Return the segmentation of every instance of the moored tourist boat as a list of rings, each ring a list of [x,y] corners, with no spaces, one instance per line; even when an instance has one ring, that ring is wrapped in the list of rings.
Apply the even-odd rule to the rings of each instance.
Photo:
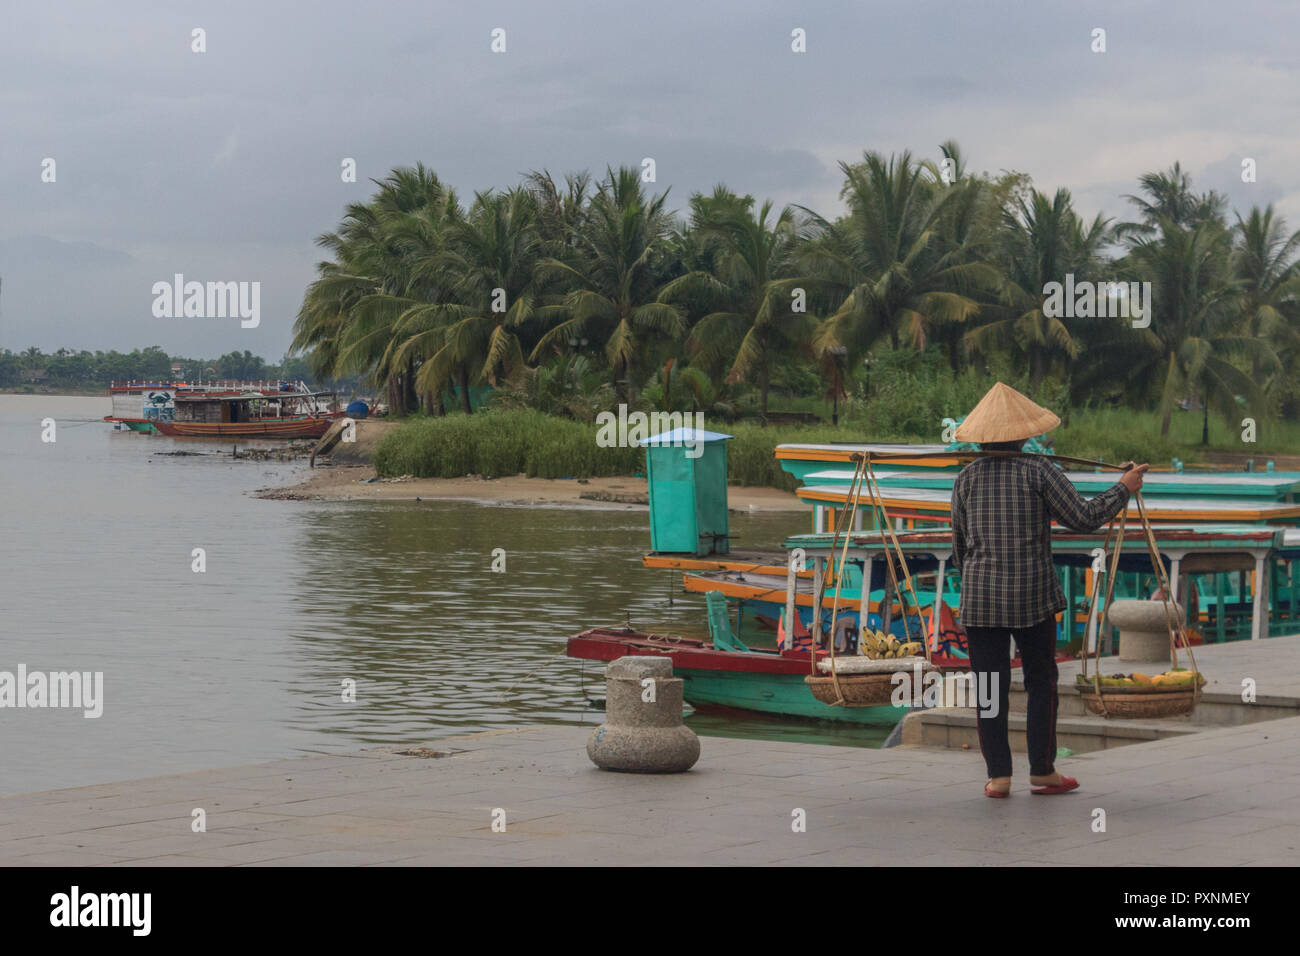
[[[137,432],[156,432],[155,425],[158,420],[170,420],[174,410],[174,396],[178,390],[185,388],[184,383],[166,382],[135,382],[117,383],[110,383],[109,395],[112,404],[110,414],[104,417],[104,421],[118,424]]]
[[[568,638],[567,656],[606,663],[624,656],[664,656],[672,659],[674,676],[684,679],[684,700],[693,707],[723,707],[779,715],[888,726],[896,724],[906,709],[887,706],[860,708],[835,707],[816,700],[808,692],[804,680],[811,670],[808,651],[784,651],[753,649],[723,650],[697,639],[597,627]]]
[[[1254,523],[1294,525],[1300,517],[1300,502],[1229,497],[1198,497],[1166,495],[1146,499],[1146,512],[1152,522]],[[903,487],[882,488],[880,500],[892,517],[931,522],[948,522],[950,518],[951,489]],[[827,507],[841,508],[848,504],[849,485],[804,485],[796,491],[797,497],[815,507],[814,516]],[[1138,517],[1137,502],[1129,502],[1128,519],[1135,522]],[[872,506],[865,502],[858,505],[862,511],[869,512]]]
[[[1264,501],[1295,502],[1300,492],[1300,472],[1168,472],[1150,471],[1145,477],[1142,490],[1146,498],[1182,497],[1187,498],[1246,498]],[[937,469],[907,471],[883,467],[875,470],[874,479],[882,489],[904,488],[951,491],[957,472]],[[1115,484],[1115,473],[1067,470],[1063,473],[1081,494],[1092,497]],[[804,477],[806,486],[849,486],[854,473],[848,469],[824,469],[807,473]]]
[[[726,521],[725,469],[692,467],[668,449],[656,448],[648,458],[653,549],[642,564],[681,573],[686,591],[707,594],[712,645],[692,638],[599,628],[572,637],[567,647],[570,657],[606,661],[628,654],[667,655],[686,682],[686,701],[694,706],[718,706],[783,715],[877,724],[896,722],[903,712],[895,707],[833,707],[808,694],[810,631],[818,631],[823,645],[833,634],[839,653],[856,654],[856,637],[865,628],[928,643],[932,661],[942,669],[965,669],[965,635],[959,622],[960,578],[951,567],[952,545],[947,513],[951,481],[960,463],[940,446],[850,446],[794,446],[803,479],[819,481],[796,492],[814,510],[814,533],[787,537],[781,550],[732,551]],[[1190,643],[1262,637],[1292,631],[1300,617],[1300,532],[1277,526],[1300,518],[1296,474],[1250,473],[1159,474],[1148,480],[1161,484],[1145,502],[1162,563],[1176,599],[1187,607]],[[1058,629],[1058,659],[1071,658],[1081,645],[1112,647],[1115,633],[1102,634],[1095,563],[1109,541],[1106,530],[1085,534],[1056,527],[1051,546],[1068,606]],[[863,450],[898,455],[904,447],[926,464],[906,470],[889,461],[875,474],[891,525],[897,524],[897,551],[913,579],[906,611],[885,570],[887,539],[863,520],[874,517],[863,500],[850,528],[837,536],[826,530],[849,502],[849,482],[840,483],[813,459]],[[1156,579],[1136,511],[1131,508],[1113,597],[1149,598]],[[731,632],[726,607],[729,601],[737,613],[778,629],[777,649],[746,648]],[[1106,475],[1085,471],[1070,475],[1085,495],[1111,483]],[[838,593],[833,622],[830,598],[816,599],[823,580]],[[709,451],[725,466],[724,442],[716,441]],[[793,622],[793,640],[787,640],[787,621]]]
[[[102,419],[136,432],[160,432],[159,423],[168,424],[175,420],[175,400],[178,395],[188,400],[195,396],[224,396],[229,395],[261,397],[273,402],[283,401],[286,396],[308,395],[312,390],[304,383],[283,381],[141,382],[111,382],[109,392],[112,405],[111,413]]]
[[[315,392],[294,388],[282,391],[226,389],[178,393],[175,397],[175,411],[171,421],[155,423],[162,434],[174,437],[222,438],[320,438],[340,415],[333,407],[334,392]]]

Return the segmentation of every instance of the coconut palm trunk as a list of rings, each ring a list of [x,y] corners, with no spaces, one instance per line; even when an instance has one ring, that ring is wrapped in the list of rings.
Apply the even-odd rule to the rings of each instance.
[[[388,377],[387,384],[388,403],[390,414],[395,416],[400,415],[402,408],[402,395],[398,376],[393,375]]]
[[[1042,348],[1036,348],[1032,354],[1031,365],[1031,376],[1030,383],[1032,392],[1036,395],[1046,374],[1046,357]]]
[[[462,364],[458,369],[457,377],[460,394],[462,411],[466,414],[472,414],[472,409],[469,390],[470,376],[468,365]]]
[[[407,363],[405,372],[402,377],[403,381],[403,414],[408,414],[420,408],[415,386],[415,361],[413,357]]]

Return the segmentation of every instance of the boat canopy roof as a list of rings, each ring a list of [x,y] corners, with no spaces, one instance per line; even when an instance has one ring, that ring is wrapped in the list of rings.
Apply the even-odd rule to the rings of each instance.
[[[781,457],[781,451],[826,451],[838,454],[857,452],[871,452],[875,454],[905,454],[932,455],[950,451],[949,445],[942,444],[882,443],[783,443],[776,446],[777,458]]]
[[[1146,509],[1150,516],[1161,520],[1186,519],[1236,521],[1261,521],[1300,517],[1300,503],[1222,497],[1218,498],[1162,496],[1146,499]],[[903,487],[887,487],[881,489],[881,499],[888,508],[908,508],[940,514],[950,513],[951,489],[926,489]],[[800,500],[812,503],[846,504],[849,497],[849,485],[805,485],[795,491]],[[857,506],[867,510],[872,507],[872,497],[862,494]],[[1136,515],[1136,505],[1130,501],[1129,516]]]
[[[1167,566],[1174,555],[1199,555],[1203,560],[1234,561],[1242,553],[1284,553],[1285,529],[1247,525],[1189,526],[1152,527],[1164,562]],[[947,528],[896,532],[909,570],[920,573],[935,569],[940,555],[952,553],[951,534]],[[1053,563],[1063,566],[1085,567],[1092,564],[1094,551],[1106,543],[1106,532],[1083,533],[1053,529],[1051,540]],[[835,542],[831,533],[793,535],[783,543],[788,550],[801,549],[809,556],[838,557],[844,544],[844,534]],[[1128,527],[1125,533],[1125,545],[1121,553],[1120,568],[1126,571],[1150,570],[1150,560],[1142,528]],[[855,531],[848,535],[848,555],[852,561],[884,554],[886,547],[878,531]],[[873,588],[881,583],[873,577]]]
[[[1144,494],[1162,493],[1280,497],[1300,492],[1300,472],[1147,472],[1143,488]],[[874,471],[875,480],[883,485],[922,488],[951,488],[957,476],[956,472],[950,472],[885,469]],[[1102,490],[1118,482],[1118,475],[1112,472],[1065,470],[1064,474],[1075,485],[1087,489]],[[807,473],[803,479],[810,488],[825,483],[849,485],[855,474],[852,470],[831,468]]]
[[[1300,545],[1300,530],[1247,524],[1224,524],[1210,525],[1190,524],[1152,526],[1158,543],[1172,547],[1175,543],[1226,546],[1246,543],[1275,544],[1292,543]],[[894,531],[894,535],[905,550],[921,550],[951,544],[951,530],[945,527]],[[1054,527],[1051,536],[1053,547],[1076,547],[1089,549],[1102,543],[1108,538],[1105,528],[1094,532],[1077,532]],[[833,550],[837,537],[832,531],[792,535],[783,542],[786,549],[803,548],[810,551]],[[861,530],[838,535],[838,543],[842,546],[847,536],[850,547],[882,547],[882,532],[875,530]],[[1139,527],[1130,526],[1125,529],[1125,545],[1135,542],[1145,543],[1144,531]]]
[[[689,443],[698,443],[728,440],[734,437],[730,435],[685,427],[681,427],[643,439],[638,444],[645,445],[679,445]]]
[[[337,393],[329,391],[264,393],[256,392],[225,393],[218,392],[177,394],[174,400],[179,403],[273,400],[286,398],[299,399],[316,397],[331,396]]]

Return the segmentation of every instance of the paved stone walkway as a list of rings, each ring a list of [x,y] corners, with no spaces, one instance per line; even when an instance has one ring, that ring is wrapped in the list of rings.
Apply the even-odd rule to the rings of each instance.
[[[705,737],[697,769],[683,775],[656,777],[601,772],[588,763],[583,745],[590,728],[548,727],[477,735],[432,745],[454,755],[437,759],[375,751],[346,756],[320,756],[81,788],[0,798],[0,865],[201,865],[646,864],[1295,865],[1300,851],[1300,718],[1287,718],[1104,751],[1062,761],[1062,769],[1084,782],[1079,792],[1054,798],[1031,796],[1022,765],[1011,800],[982,797],[983,769],[979,753],[905,748],[878,750]],[[206,811],[206,833],[191,832],[193,809]],[[792,832],[795,809],[806,812],[806,832]],[[505,833],[491,829],[495,809],[504,810]],[[1106,832],[1092,831],[1097,809],[1105,810]]]

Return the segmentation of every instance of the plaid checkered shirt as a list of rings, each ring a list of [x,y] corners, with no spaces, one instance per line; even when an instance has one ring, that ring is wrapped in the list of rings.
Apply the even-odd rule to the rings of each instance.
[[[961,575],[960,617],[963,626],[1018,628],[1031,626],[1065,608],[1066,601],[1051,557],[1051,520],[1077,531],[1095,531],[1127,504],[1130,492],[1120,483],[1090,499],[1082,497],[1062,471],[1042,457],[991,457],[975,459],[960,472],[954,484],[951,503],[954,563]]]

